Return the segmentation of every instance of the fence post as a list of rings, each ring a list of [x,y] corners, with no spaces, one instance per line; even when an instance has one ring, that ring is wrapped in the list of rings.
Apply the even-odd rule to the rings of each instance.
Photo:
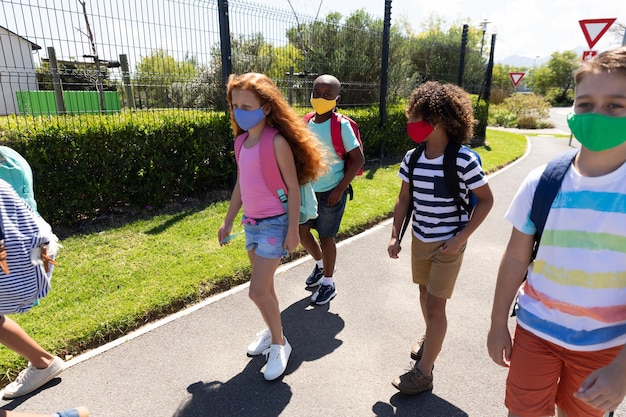
[[[289,78],[288,102],[291,107],[293,104],[293,100],[294,80],[294,67],[290,65],[289,69],[289,73],[285,74],[289,76]]]
[[[473,147],[480,146],[484,146],[486,137],[486,129],[488,121],[488,114],[492,80],[492,75],[494,63],[494,55],[496,38],[496,34],[492,34],[490,53],[484,80],[484,91],[485,109],[480,114],[481,120],[479,120],[478,128],[479,132],[472,139],[471,144]],[[478,95],[477,108],[480,108],[480,102],[481,94]]]
[[[66,110],[64,101],[62,85],[60,76],[58,70],[58,65],[55,51],[54,47],[49,47],[47,48],[49,59],[49,64],[52,81],[54,92],[55,99],[57,110],[57,114],[65,114]]]
[[[380,103],[379,107],[380,119],[379,126],[382,127],[386,125],[387,99],[387,86],[388,80],[387,76],[388,70],[389,44],[391,20],[391,6],[392,0],[385,0],[385,9],[383,33],[381,62],[380,93]],[[380,163],[382,167],[384,156],[384,139],[381,135],[380,148]]]
[[[466,50],[468,35],[468,24],[463,24],[461,43],[460,57],[458,75],[458,80],[457,85],[462,88],[463,86],[464,67]]]
[[[229,75],[232,73],[231,48],[229,23],[228,0],[218,0],[218,10],[220,30],[221,61],[222,65],[222,80],[223,98],[224,108],[228,108],[226,101],[226,87]]]
[[[127,104],[127,107],[131,109],[135,109],[135,104],[132,87],[131,85],[130,74],[127,56],[126,54],[120,54],[119,56],[122,73],[122,77]]]

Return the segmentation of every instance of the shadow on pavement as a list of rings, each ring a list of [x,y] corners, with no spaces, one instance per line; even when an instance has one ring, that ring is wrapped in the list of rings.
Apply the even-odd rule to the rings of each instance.
[[[468,417],[468,414],[462,410],[429,391],[415,396],[409,396],[399,393],[391,397],[390,403],[378,402],[371,408],[375,416],[380,417],[412,417],[416,416],[431,417]]]
[[[275,381],[265,381],[260,371],[266,362],[263,355],[251,359],[243,371],[226,382],[214,381],[206,383],[201,381],[193,383],[186,388],[192,397],[179,407],[173,417],[194,417],[198,416],[215,417],[233,416],[244,417],[274,417],[280,415],[290,401],[292,394],[290,386],[282,381],[282,377]],[[297,370],[304,361],[313,361],[331,353],[343,343],[335,337],[344,328],[344,321],[336,314],[328,313],[328,305],[310,307],[310,295],[293,304],[282,312],[283,327],[286,336],[293,349],[285,374],[288,375]]]

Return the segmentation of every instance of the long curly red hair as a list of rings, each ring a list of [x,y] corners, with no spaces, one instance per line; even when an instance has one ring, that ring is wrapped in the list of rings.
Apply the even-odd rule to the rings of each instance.
[[[262,106],[268,104],[271,110],[266,118],[267,124],[277,129],[290,145],[293,152],[299,183],[304,184],[318,178],[327,171],[327,157],[323,146],[317,137],[307,127],[302,116],[298,115],[286,101],[278,88],[268,76],[258,73],[246,73],[238,76],[232,73],[229,77],[227,87],[227,100],[229,104],[231,125],[236,137],[245,131],[235,121],[232,102],[232,91],[238,89],[250,91],[256,94],[259,98]]]

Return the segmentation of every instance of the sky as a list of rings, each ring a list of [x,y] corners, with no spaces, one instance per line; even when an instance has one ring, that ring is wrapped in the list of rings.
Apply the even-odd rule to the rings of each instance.
[[[419,33],[423,24],[433,14],[443,18],[447,24],[462,24],[466,23],[480,27],[480,23],[486,19],[489,23],[487,27],[486,45],[490,44],[491,34],[496,33],[496,44],[494,55],[496,62],[515,55],[541,60],[546,60],[552,53],[578,49],[589,50],[588,45],[578,20],[616,18],[619,23],[626,24],[626,1],[622,0],[437,0],[392,0],[392,22],[401,17],[410,22],[413,29]],[[375,17],[384,17],[384,0],[253,0],[252,1],[291,11],[289,1],[297,13],[314,16],[319,12],[321,18],[333,10],[347,16],[355,10],[362,8]],[[623,39],[608,32],[602,36],[593,49],[601,52],[621,45]]]

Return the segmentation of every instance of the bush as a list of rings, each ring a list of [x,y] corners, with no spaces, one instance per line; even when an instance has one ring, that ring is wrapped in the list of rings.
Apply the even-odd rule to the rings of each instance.
[[[491,109],[489,122],[499,126],[510,127],[517,127],[527,129],[534,129],[545,123],[549,116],[550,102],[541,96],[531,93],[516,93],[505,99],[502,104]]]
[[[232,135],[228,118],[222,113],[199,111],[168,110],[163,112],[126,112],[114,115],[89,115],[37,118],[18,116],[6,118],[0,126],[1,143],[15,149],[28,160],[33,170],[35,193],[39,211],[53,225],[70,225],[81,219],[90,218],[117,207],[145,208],[162,206],[177,196],[187,196],[217,189],[227,188],[235,167],[232,155]]]

